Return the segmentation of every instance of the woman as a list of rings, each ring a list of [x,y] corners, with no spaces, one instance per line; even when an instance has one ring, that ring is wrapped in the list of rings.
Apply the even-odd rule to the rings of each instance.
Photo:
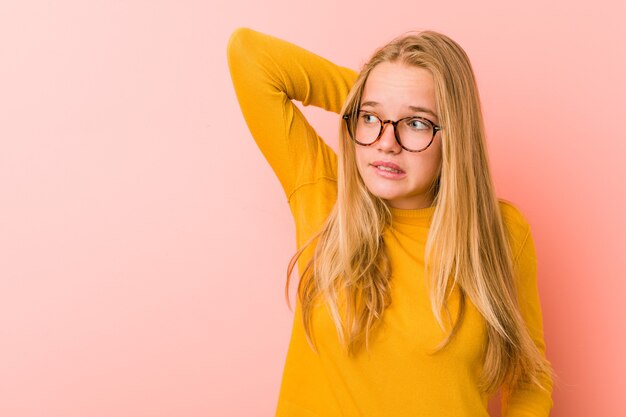
[[[511,203],[496,198],[489,170],[480,104],[475,79],[467,55],[453,40],[432,30],[401,36],[378,50],[358,74],[286,41],[242,27],[233,33],[228,45],[228,64],[243,115],[255,140],[282,185],[295,220],[298,249],[288,267],[286,293],[296,260],[300,276],[293,328],[278,403],[277,416],[488,416],[488,399],[501,387],[503,416],[547,416],[551,408],[553,372],[545,356],[541,311],[536,282],[536,258],[529,224]],[[341,114],[338,158],[315,131],[291,100]]]

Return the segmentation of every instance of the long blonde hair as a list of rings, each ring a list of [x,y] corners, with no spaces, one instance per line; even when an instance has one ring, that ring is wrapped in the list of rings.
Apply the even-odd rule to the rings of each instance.
[[[458,315],[455,325],[433,354],[444,348],[458,331],[465,311],[465,296],[470,298],[487,322],[488,340],[479,389],[491,393],[504,383],[512,388],[528,380],[543,388],[541,374],[555,376],[551,366],[535,345],[519,312],[511,251],[490,174],[480,102],[474,74],[466,53],[454,40],[434,30],[402,35],[379,49],[363,67],[344,103],[341,115],[353,115],[359,108],[365,83],[372,69],[382,62],[397,62],[427,69],[433,75],[437,109],[441,126],[442,155],[441,168],[433,186],[435,208],[426,245],[426,271],[430,278],[430,296],[433,313],[445,332],[441,311],[443,307],[448,314],[447,293],[457,285],[461,296]],[[338,161],[338,186],[336,203],[317,234],[311,237],[293,256],[288,267],[285,295],[289,305],[289,280],[297,260],[307,247],[317,242],[313,255],[300,277],[298,292],[307,341],[315,351],[311,338],[312,313],[317,300],[325,302],[336,326],[338,336],[350,354],[355,354],[364,342],[367,350],[370,331],[375,329],[391,300],[389,290],[390,262],[382,237],[384,229],[391,223],[391,214],[386,202],[368,190],[357,169],[354,145],[343,122],[340,127]],[[345,323],[339,309],[344,303]]]

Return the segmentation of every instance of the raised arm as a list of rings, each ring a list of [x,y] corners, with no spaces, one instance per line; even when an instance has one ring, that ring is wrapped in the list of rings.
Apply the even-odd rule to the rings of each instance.
[[[527,225],[525,236],[520,251],[516,258],[516,271],[519,277],[518,286],[518,297],[522,314],[533,340],[545,358],[546,349],[543,333],[543,325],[541,308],[537,284],[536,263],[536,256],[534,244],[529,225]],[[501,402],[503,417],[548,417],[553,405],[552,394],[553,382],[550,376],[546,375],[541,379],[550,392],[545,392],[535,385],[525,385],[508,394],[503,391]]]
[[[291,100],[301,101],[305,105],[313,105],[338,114],[357,75],[355,71],[335,64],[315,54],[284,40],[246,28],[238,28],[231,36],[227,47],[228,63],[233,83],[243,115],[255,141],[278,178],[288,199],[298,186],[325,176],[336,179],[336,156],[333,151],[319,136]]]

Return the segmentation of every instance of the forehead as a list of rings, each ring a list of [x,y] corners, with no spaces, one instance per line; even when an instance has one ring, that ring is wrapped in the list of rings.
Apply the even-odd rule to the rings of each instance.
[[[374,102],[378,103],[377,107],[389,112],[399,112],[412,107],[424,107],[435,112],[436,106],[433,77],[430,71],[423,68],[395,62],[383,62],[372,69],[365,84],[362,96],[362,102]]]

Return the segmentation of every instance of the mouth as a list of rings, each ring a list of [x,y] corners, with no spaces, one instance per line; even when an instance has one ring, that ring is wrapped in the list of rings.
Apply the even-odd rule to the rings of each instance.
[[[406,177],[406,173],[404,171],[395,169],[380,165],[378,166],[370,164],[376,174],[379,178],[383,178],[387,180],[400,180]]]
[[[398,174],[402,174],[406,173],[397,165],[389,162],[384,162],[376,161],[376,162],[369,164],[379,170],[384,172],[388,172]]]

